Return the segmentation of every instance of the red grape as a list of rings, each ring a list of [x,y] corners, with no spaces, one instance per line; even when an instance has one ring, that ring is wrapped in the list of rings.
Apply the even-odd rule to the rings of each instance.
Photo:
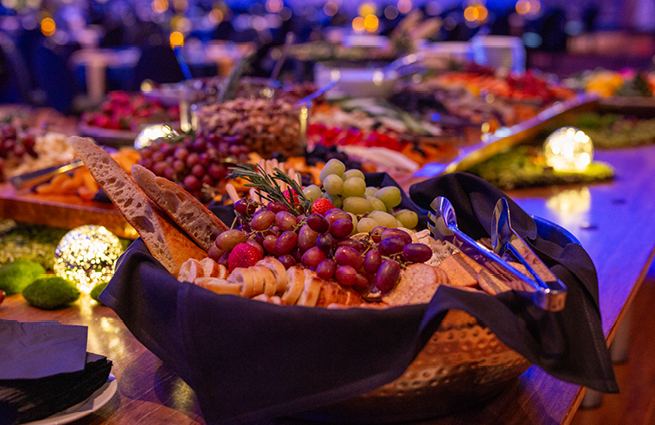
[[[366,272],[371,274],[376,273],[380,266],[382,262],[382,258],[380,252],[375,249],[370,249],[366,254],[364,262],[364,268]]]
[[[278,259],[283,265],[283,266],[287,269],[295,265],[296,265],[296,261],[294,257],[291,255],[286,254],[288,255],[283,255],[278,258]]]
[[[405,243],[406,244],[410,244],[412,243],[412,239],[410,235],[406,232],[402,230],[393,228],[392,228],[384,230],[381,236],[381,240],[384,240],[390,237],[398,237],[402,239]]]
[[[225,231],[218,235],[215,241],[216,246],[219,250],[223,252],[231,250],[235,246],[240,243],[244,242],[246,239],[246,234],[242,231],[235,229],[231,229],[226,231]]]
[[[356,269],[361,268],[364,262],[364,259],[359,252],[351,247],[347,246],[340,246],[335,250],[334,258],[337,263],[341,265],[347,265],[351,266]]]
[[[275,223],[280,229],[285,231],[293,229],[297,223],[296,218],[294,215],[286,211],[279,211],[275,216]]]
[[[348,218],[339,219],[333,223],[330,229],[330,233],[337,239],[342,239],[346,237],[352,233],[354,227],[352,220],[349,215]]]
[[[275,201],[272,202],[271,202],[267,205],[267,209],[272,212],[277,214],[278,213],[283,211],[285,212],[289,212],[289,208],[285,205],[279,202]]]
[[[379,243],[381,240],[383,232],[387,229],[383,226],[377,226],[372,230],[370,234],[371,238],[375,243]]]
[[[336,270],[337,266],[336,262],[332,259],[326,258],[325,260],[321,261],[317,267],[316,266],[316,271],[317,275],[323,279],[328,280],[332,278]]]
[[[347,265],[342,265],[337,268],[335,274],[336,280],[343,285],[350,286],[356,283],[357,277],[357,273],[355,269],[351,266]]]
[[[264,255],[264,249],[256,240],[252,239],[249,239],[245,242],[255,247],[260,253],[263,258]]]
[[[214,243],[213,245],[211,245],[208,251],[208,255],[212,260],[217,261],[218,261],[223,253]]]
[[[273,223],[275,219],[275,214],[267,210],[263,210],[255,214],[250,224],[252,229],[258,231],[262,231],[268,229]]]
[[[353,286],[357,291],[363,292],[368,291],[371,285],[367,277],[360,273],[358,273],[356,277],[356,280]]]
[[[378,244],[378,248],[382,255],[388,256],[402,251],[406,244],[401,238],[397,237],[390,237],[383,240]]]
[[[164,162],[157,162],[153,165],[153,169],[152,171],[158,176],[163,176],[168,165]]]
[[[139,165],[143,166],[144,167],[149,170],[152,170],[153,168],[154,163],[153,163],[152,159],[148,158],[143,158],[138,161]]]
[[[189,154],[186,160],[186,162],[187,166],[191,168],[195,166],[195,165],[199,163],[199,156],[197,153],[193,152]]]
[[[175,171],[173,168],[169,167],[167,167],[164,172],[164,176],[165,178],[170,180],[174,180],[175,175]]]
[[[184,185],[185,189],[189,191],[193,191],[199,189],[201,186],[201,184],[197,177],[192,175],[189,175],[185,177],[184,181]]]
[[[348,246],[354,249],[360,253],[360,254],[364,252],[367,246],[363,243],[361,241],[354,239],[349,238],[341,240],[337,244],[337,246]]]
[[[276,251],[280,254],[287,254],[293,250],[296,246],[298,239],[298,235],[293,231],[285,231],[279,236],[275,245]]]
[[[188,150],[186,148],[182,147],[178,147],[175,151],[174,153],[174,157],[179,160],[184,161],[186,160],[189,154]]]
[[[305,251],[315,246],[319,235],[307,225],[303,225],[299,231],[298,244],[301,251]]]
[[[177,172],[181,172],[180,173],[185,170],[186,166],[186,165],[184,162],[184,161],[178,159],[174,161],[172,165],[174,170]]]
[[[318,214],[310,214],[307,218],[306,222],[309,227],[313,230],[319,233],[324,233],[329,230],[330,224],[324,217]]]
[[[381,265],[377,272],[375,276],[375,286],[383,292],[387,292],[394,288],[399,279],[401,270],[400,266],[396,261],[390,260],[385,260]]]
[[[265,249],[272,255],[276,255],[275,256],[279,255],[276,249],[276,243],[278,238],[276,235],[270,234],[266,236],[265,236],[263,241],[262,244]]]
[[[411,262],[422,263],[428,260],[432,257],[432,251],[430,247],[424,244],[420,243],[411,243],[406,245],[403,249],[403,256],[406,260]]]
[[[200,178],[205,174],[205,169],[201,164],[197,164],[192,167],[191,173],[197,177]]]
[[[335,240],[329,233],[324,233],[326,234],[320,234],[317,239],[316,246],[320,249],[326,252],[329,252],[334,246],[336,241]]]
[[[301,258],[302,264],[308,267],[316,267],[326,258],[325,254],[322,250],[317,247],[313,247],[308,250],[303,254]]]
[[[327,221],[331,225],[338,220],[343,219],[347,219],[352,221],[352,220],[349,214],[339,209],[334,208],[326,212],[324,216]]]

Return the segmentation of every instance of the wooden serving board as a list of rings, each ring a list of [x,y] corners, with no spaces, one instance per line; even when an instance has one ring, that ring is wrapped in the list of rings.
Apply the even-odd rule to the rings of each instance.
[[[8,183],[2,183],[0,187],[0,219],[11,219],[18,221],[72,229],[87,224],[102,225],[121,238],[137,239],[138,235],[133,227],[126,221],[122,215],[113,205],[92,201],[85,201],[75,195],[39,195],[26,190],[17,191]]]

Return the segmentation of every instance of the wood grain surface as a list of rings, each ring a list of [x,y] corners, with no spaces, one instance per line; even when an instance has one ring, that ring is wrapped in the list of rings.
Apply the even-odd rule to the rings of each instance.
[[[134,239],[139,236],[134,229],[113,205],[92,201],[86,201],[74,195],[38,195],[27,190],[16,191],[9,183],[1,183],[0,188],[0,219],[12,219],[18,221],[71,229],[88,224],[102,225],[119,237]]]
[[[651,261],[655,242],[655,169],[655,147],[644,147],[625,150],[597,152],[597,158],[615,166],[617,176],[614,182],[595,185],[524,190],[509,193],[528,213],[543,217],[564,226],[579,238],[595,263],[598,272],[603,329],[608,341],[612,339],[617,325],[640,285]],[[95,413],[76,422],[76,424],[205,424],[192,390],[158,359],[138,342],[110,309],[79,300],[73,308],[52,312],[45,312],[26,305],[19,294],[8,298],[0,307],[0,318],[28,321],[45,320],[58,320],[63,323],[81,324],[89,327],[89,350],[106,355],[114,362],[114,373],[118,381],[118,390],[111,402]],[[422,423],[438,425],[483,424],[550,424],[569,423],[578,407],[583,391],[577,386],[552,378],[537,367],[532,367],[497,397],[489,402],[461,413]],[[271,420],[268,425],[295,425],[305,423],[292,419]]]

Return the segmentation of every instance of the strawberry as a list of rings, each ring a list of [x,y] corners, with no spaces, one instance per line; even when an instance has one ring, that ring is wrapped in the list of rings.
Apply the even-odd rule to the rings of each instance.
[[[311,210],[312,213],[317,214],[323,215],[328,211],[336,207],[327,199],[323,198],[318,198],[313,204]]]
[[[232,270],[239,267],[247,268],[255,265],[260,260],[263,258],[262,253],[258,248],[248,243],[240,243],[232,249],[229,255],[228,260],[229,269]]]
[[[293,202],[297,204],[298,204],[299,200],[298,196],[292,189],[288,189],[283,191],[284,196],[291,201],[291,198],[290,193],[294,194],[293,195]]]
[[[0,303],[3,303],[1,302],[5,299],[6,293],[6,292],[2,290],[0,290]]]

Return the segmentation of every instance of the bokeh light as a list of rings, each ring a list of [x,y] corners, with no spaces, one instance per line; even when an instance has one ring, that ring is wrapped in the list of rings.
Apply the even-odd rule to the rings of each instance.
[[[358,12],[359,16],[364,17],[376,13],[376,6],[372,3],[364,3],[359,7]]]
[[[171,47],[176,47],[185,45],[184,44],[184,36],[181,32],[177,31],[173,31],[170,35],[169,39]]]
[[[412,9],[413,6],[411,0],[399,0],[397,4],[397,8],[399,12],[405,14],[409,13]]]
[[[281,11],[284,6],[282,0],[267,0],[266,3],[266,10],[271,13],[277,13]]]
[[[364,19],[364,26],[367,31],[372,32],[377,31],[379,24],[379,20],[377,16],[373,14],[368,14]]]
[[[385,18],[389,20],[393,20],[397,18],[399,14],[398,9],[394,6],[392,5],[388,5],[384,10],[384,14]]]
[[[331,1],[327,1],[329,2],[326,2],[323,8],[324,13],[328,16],[335,16],[338,11],[338,6],[335,2]]]
[[[41,22],[41,32],[46,36],[52,36],[56,30],[56,26],[55,22],[52,18],[48,17],[45,17]]]
[[[563,127],[552,133],[546,140],[544,144],[544,154],[548,165],[557,171],[566,172],[580,172],[585,170],[591,162],[593,157],[593,145],[591,139],[582,131],[574,127]]]
[[[365,29],[364,18],[363,18],[359,16],[355,18],[354,18],[352,22],[352,26],[353,30],[357,33],[361,33],[365,31]]]
[[[167,11],[169,7],[169,4],[167,0],[153,0],[151,4],[151,6],[152,10],[156,13],[163,13]]]

